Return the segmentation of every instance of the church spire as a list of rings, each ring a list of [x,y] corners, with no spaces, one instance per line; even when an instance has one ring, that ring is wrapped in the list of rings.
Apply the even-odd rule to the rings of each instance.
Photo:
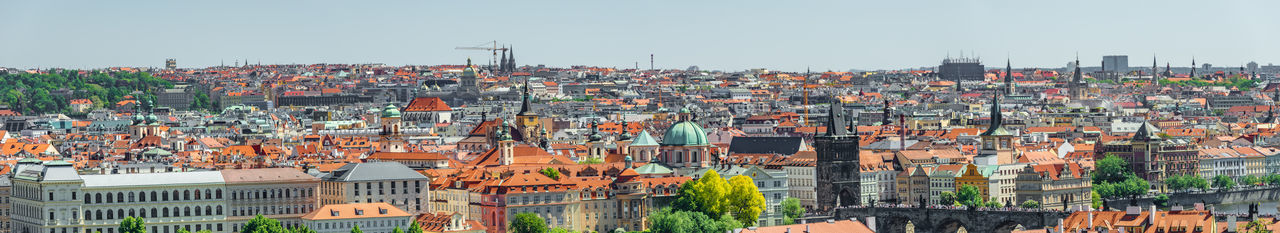
[[[1006,95],[1010,95],[1014,94],[1015,90],[1014,88],[1012,71],[1011,64],[1011,59],[1007,59],[1007,64],[1005,78],[1005,93]]]
[[[507,56],[508,50],[504,48],[502,51],[501,59],[499,63],[499,68],[498,70],[506,72],[508,67],[507,64]]]
[[[517,67],[514,57],[514,51],[512,47],[508,47],[507,51],[508,51],[509,54],[507,59],[508,69],[512,72],[514,72]]]
[[[522,92],[522,104],[520,112],[516,115],[525,116],[530,114],[530,107],[531,97],[529,93],[529,78],[526,77]]]
[[[990,112],[990,120],[989,127],[986,131],[981,134],[981,136],[1003,136],[1012,135],[1003,126],[1003,118],[999,104],[999,95],[994,95],[991,103],[992,105]]]

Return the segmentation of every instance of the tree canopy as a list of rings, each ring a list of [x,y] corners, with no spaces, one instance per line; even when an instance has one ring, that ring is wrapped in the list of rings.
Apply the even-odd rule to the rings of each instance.
[[[679,211],[668,208],[664,208],[650,215],[650,233],[720,233],[742,227],[742,224],[737,221],[729,215],[723,215],[718,219],[712,218],[701,212],[695,211]]]
[[[1227,176],[1223,175],[1218,175],[1213,177],[1212,186],[1215,188],[1222,190],[1230,190],[1237,185],[1234,180]]]
[[[240,231],[242,233],[315,233],[316,231],[310,229],[305,226],[300,226],[292,228],[287,228],[281,225],[281,223],[277,220],[265,217],[261,215],[258,215],[248,221],[247,221]]]
[[[172,83],[144,72],[111,72],[68,70],[51,70],[46,73],[24,73],[0,74],[0,104],[8,105],[17,111],[27,114],[58,113],[70,113],[69,101],[73,99],[89,99],[94,102],[95,107],[109,106],[123,100],[127,96],[132,95],[136,99],[142,99],[152,96],[163,88],[173,87]],[[203,99],[196,100],[203,108],[211,106],[207,94],[198,91],[197,98],[203,95]]]
[[[146,233],[145,222],[144,218],[137,218],[130,216],[122,220],[117,230],[121,233]]]
[[[794,224],[796,219],[803,217],[805,210],[801,205],[799,199],[793,197],[789,197],[781,202],[781,206],[784,217],[784,222],[787,224]]]
[[[516,214],[510,222],[508,229],[512,232],[517,233],[547,233],[548,227],[543,219],[534,213],[525,212]]]
[[[736,220],[748,226],[753,226],[765,208],[764,196],[759,191],[751,177],[739,175],[726,180],[719,175],[715,170],[710,170],[704,173],[702,177],[695,181],[689,181],[682,185],[679,191],[679,196],[672,206],[678,211],[696,211],[701,212],[708,216],[718,216],[729,214]]]

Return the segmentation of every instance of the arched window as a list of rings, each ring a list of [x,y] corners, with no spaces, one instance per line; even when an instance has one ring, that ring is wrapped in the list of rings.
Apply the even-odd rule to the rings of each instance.
[[[178,201],[181,200],[180,192],[177,190],[172,190],[172,191],[171,195],[174,201]]]
[[[145,208],[141,208],[137,210],[139,214],[139,217],[144,218],[148,218],[147,211]]]
[[[164,202],[165,201],[169,201],[170,197],[169,199],[169,193],[167,192],[161,192],[161,196]]]
[[[194,195],[196,200],[200,200],[201,198],[200,191],[201,190],[197,189],[194,191]]]
[[[153,217],[157,217],[159,216],[158,211],[158,209],[153,207],[152,209],[151,207],[150,216]]]
[[[223,207],[221,206],[217,206],[216,209],[216,214],[218,215],[222,215],[223,213]]]
[[[191,194],[190,190],[184,190],[183,193],[183,200],[191,200]]]
[[[115,217],[114,212],[113,212],[109,210],[105,212],[107,212],[107,219],[115,219]]]
[[[122,218],[126,217],[125,212],[123,209],[118,209],[117,212],[117,216],[120,218]]]
[[[116,195],[116,202],[119,203],[123,203],[124,201],[125,196],[124,195],[122,192],[118,192]]]
[[[146,192],[144,192],[140,191],[138,194],[139,201],[142,202],[146,202],[147,200],[146,196]]]
[[[129,193],[128,194],[128,202],[134,202],[136,201],[135,197],[135,193],[131,192]]]
[[[113,203],[113,194],[111,193],[107,193],[106,198],[106,203]]]
[[[134,209],[130,209],[127,216],[137,216],[135,211]]]
[[[213,215],[213,208],[210,206],[205,206],[205,215]]]
[[[156,191],[152,191],[150,195],[150,199],[153,201],[160,200],[157,197],[157,193]],[[153,215],[154,217],[154,214]]]
[[[95,219],[101,220],[103,219],[103,215],[101,210],[97,210],[95,215]]]
[[[183,212],[183,216],[190,216],[192,215],[190,207],[185,207]]]
[[[212,199],[212,194],[211,190],[207,189],[206,189],[204,193],[205,194],[204,199]]]
[[[84,212],[84,216],[86,219],[87,220],[93,220],[92,217],[92,212],[88,210],[85,210]]]
[[[200,206],[196,206],[195,209],[194,214],[198,216],[201,215]]]
[[[216,198],[221,199],[222,197],[222,191],[223,190],[219,189],[217,190],[216,191]]]
[[[84,200],[85,204],[90,204],[92,203],[91,200],[92,195],[88,193],[85,193],[84,196]]]
[[[170,215],[170,209],[167,207],[163,207],[162,210],[162,216],[165,217],[169,217]]]

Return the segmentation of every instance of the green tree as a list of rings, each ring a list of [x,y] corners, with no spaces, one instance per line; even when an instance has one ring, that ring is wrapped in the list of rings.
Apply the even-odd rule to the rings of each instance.
[[[680,211],[669,208],[664,208],[653,213],[650,217],[649,233],[720,233],[725,232],[742,227],[742,223],[738,222],[728,214],[723,215],[719,218],[712,218],[699,211]]]
[[[754,226],[760,215],[766,207],[765,199],[762,193],[758,189],[754,181],[750,176],[738,175],[729,179],[729,184],[731,187],[731,191],[727,197],[729,199],[729,203],[727,211],[733,215],[735,219],[747,226]]]
[[[391,233],[404,233],[402,229],[398,226],[396,226],[393,230],[393,232]]]
[[[1210,187],[1208,181],[1204,178],[1199,176],[1193,175],[1188,178],[1189,181],[1188,181],[1190,188],[1195,188],[1200,190],[1201,191],[1205,191],[1209,189]]]
[[[1222,191],[1231,190],[1236,184],[1230,177],[1223,175],[1218,175],[1213,177],[1212,186]]]
[[[963,185],[956,194],[956,201],[960,202],[963,205],[969,207],[985,207],[986,201],[981,195],[980,191],[977,187],[969,185]]]
[[[1270,174],[1264,177],[1267,184],[1275,186],[1276,185],[1280,185],[1280,174]]]
[[[1253,175],[1248,175],[1242,178],[1241,179],[1241,185],[1250,186],[1257,185],[1261,185],[1263,182],[1263,180],[1257,176]]]
[[[541,170],[540,171],[542,174],[552,179],[557,180],[560,178],[561,173],[557,169],[549,167],[548,167]]]
[[[352,229],[351,229],[350,233],[362,233],[364,232],[360,229],[358,224],[354,224]]]
[[[1094,183],[1097,184],[1107,182],[1116,183],[1125,181],[1127,175],[1131,174],[1128,162],[1109,152],[1103,159],[1099,160],[1095,163],[1096,170],[1092,173]]]
[[[602,164],[604,161],[600,158],[588,158],[578,162],[580,164]]]
[[[781,202],[781,206],[784,217],[784,222],[789,225],[790,224],[794,224],[794,220],[803,217],[805,210],[801,205],[800,201],[796,198],[792,197],[789,197]]]
[[[957,195],[953,192],[947,191],[943,191],[939,196],[939,204],[944,205],[957,205],[958,203],[957,199],[958,201]]]
[[[534,213],[525,212],[516,214],[508,227],[511,232],[518,233],[544,233],[549,229],[543,219]]]
[[[277,220],[265,217],[261,215],[258,215],[246,222],[246,223],[241,230],[242,233],[314,233],[317,232],[305,226],[298,226],[291,228],[287,228],[281,225],[281,223]]]
[[[1173,175],[1175,176],[1170,176],[1165,179],[1165,185],[1171,190],[1176,191],[1174,192],[1184,190],[1190,188],[1190,186],[1186,176],[1180,175]]]
[[[124,218],[120,223],[118,228],[118,232],[123,233],[146,233],[145,222],[144,218],[137,218],[130,216]]]
[[[1266,228],[1270,225],[1268,222],[1265,222],[1261,219],[1257,219],[1252,221],[1241,227],[1244,229],[1237,229],[1236,232],[1255,233],[1272,233],[1274,232]]]
[[[1091,201],[1092,199],[1091,207],[1094,209],[1098,209],[1102,208],[1103,204],[1103,200],[1099,193],[1095,191],[1091,191]]]
[[[1165,207],[1168,206],[1168,202],[1169,198],[1166,194],[1161,193],[1154,198],[1153,201],[1154,204],[1161,207]]]
[[[408,233],[423,233],[423,231],[419,223],[415,220],[411,223],[410,229],[409,227]]]
[[[1020,207],[1025,208],[1040,208],[1040,203],[1036,201],[1032,200],[1028,200],[1021,203]]]
[[[547,233],[568,233],[572,232],[572,231],[562,228],[550,228],[552,229],[548,229]]]

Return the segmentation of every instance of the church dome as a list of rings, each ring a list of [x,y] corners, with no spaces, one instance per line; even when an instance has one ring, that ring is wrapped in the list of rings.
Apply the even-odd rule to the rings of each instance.
[[[388,105],[384,107],[380,115],[384,118],[397,118],[401,117],[401,114],[397,107],[392,104],[388,104]]]
[[[134,114],[133,123],[135,125],[137,125],[145,123],[146,120],[144,116],[139,112]]]
[[[149,123],[157,123],[158,119],[158,117],[153,113],[146,117],[146,121]]]
[[[695,123],[690,121],[681,121],[671,126],[664,134],[661,145],[666,146],[693,146],[708,145],[708,141],[704,129]]]

